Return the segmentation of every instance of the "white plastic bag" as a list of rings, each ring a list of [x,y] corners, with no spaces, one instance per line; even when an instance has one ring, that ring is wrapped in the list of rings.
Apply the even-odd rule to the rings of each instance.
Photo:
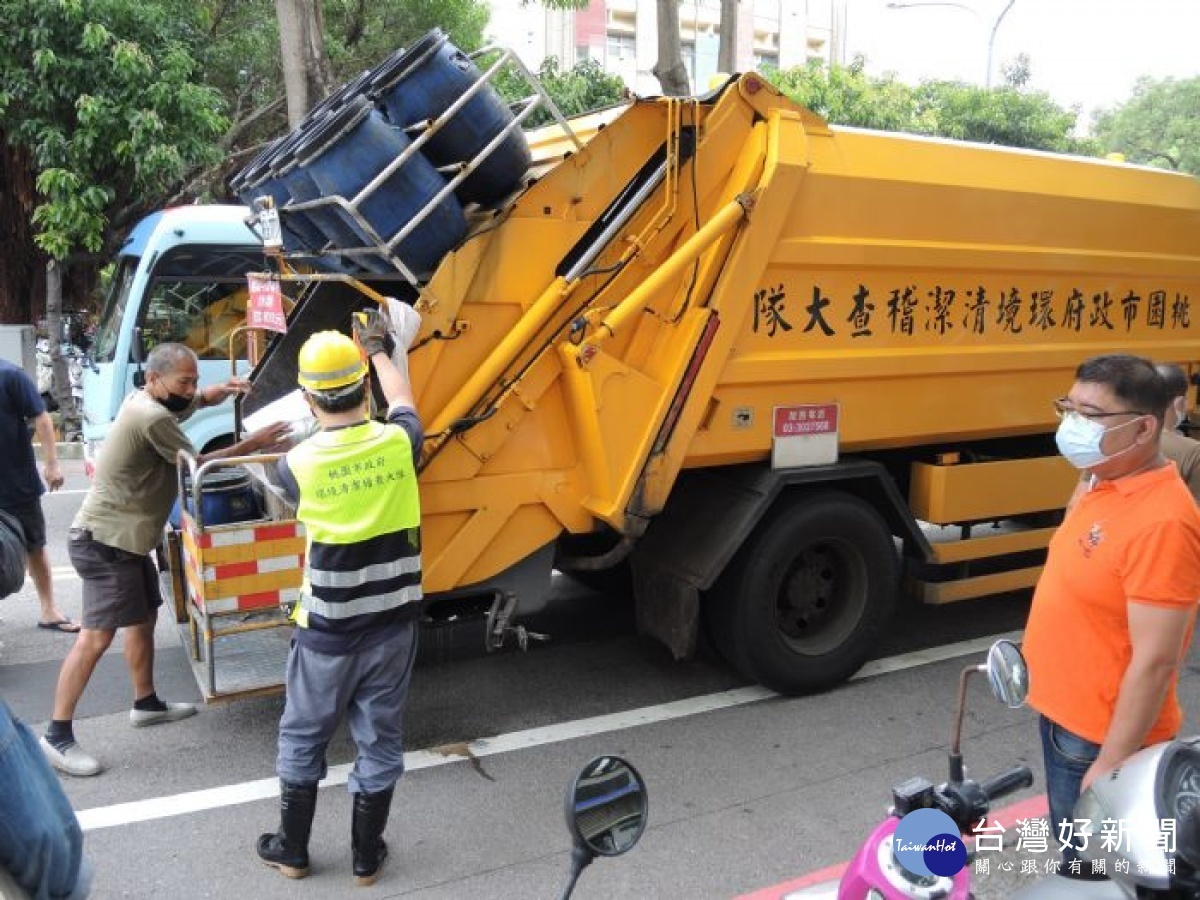
[[[386,311],[391,323],[391,332],[395,345],[392,357],[393,364],[404,373],[408,372],[407,354],[420,329],[421,323],[421,316],[412,306],[391,297],[386,297]]]

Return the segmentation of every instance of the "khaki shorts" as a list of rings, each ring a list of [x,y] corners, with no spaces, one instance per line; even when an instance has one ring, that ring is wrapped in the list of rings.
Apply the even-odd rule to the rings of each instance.
[[[104,631],[143,624],[153,619],[163,600],[159,589],[158,572],[149,555],[142,556],[92,540],[90,531],[72,528],[68,545],[69,557],[83,584],[82,628]]]

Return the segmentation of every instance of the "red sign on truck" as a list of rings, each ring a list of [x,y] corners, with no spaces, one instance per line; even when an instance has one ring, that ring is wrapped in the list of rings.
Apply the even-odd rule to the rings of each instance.
[[[838,405],[833,403],[778,407],[774,408],[774,429],[773,433],[776,438],[836,433],[838,429]]]
[[[247,274],[249,296],[246,314],[246,324],[250,327],[267,329],[281,333],[287,332],[286,317],[283,306],[281,288],[278,280],[267,275],[255,274]]]

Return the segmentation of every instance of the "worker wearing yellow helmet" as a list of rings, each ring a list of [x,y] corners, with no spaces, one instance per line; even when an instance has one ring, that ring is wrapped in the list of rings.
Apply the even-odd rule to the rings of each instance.
[[[325,750],[344,713],[358,752],[347,783],[353,798],[352,828],[353,874],[358,885],[374,884],[388,852],[383,839],[395,785],[403,772],[402,722],[417,645],[417,624],[421,596],[420,509],[415,466],[424,439],[407,373],[406,355],[420,318],[408,305],[392,302],[396,324],[382,310],[373,310],[353,322],[358,344],[337,330],[314,333],[298,352],[298,380],[322,429],[289,451],[279,465],[280,479],[297,506],[296,516],[306,527],[307,548],[302,588],[292,616],[297,626],[287,668],[285,707],[280,722],[277,769],[281,784],[280,827],[258,839],[257,852],[262,861],[294,879],[306,876],[309,869],[308,844],[320,780],[326,775]],[[370,383],[368,358],[388,403],[386,423],[369,418]]]
[[[369,373],[363,351],[347,336],[337,331],[322,331],[314,334],[304,343],[298,356],[298,383],[309,394],[329,395],[358,385]]]

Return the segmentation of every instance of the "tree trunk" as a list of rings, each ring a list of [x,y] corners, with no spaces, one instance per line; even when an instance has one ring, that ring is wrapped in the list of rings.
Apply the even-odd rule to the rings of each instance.
[[[285,92],[287,97],[288,121],[291,128],[297,127],[310,109],[328,93],[331,78],[328,61],[324,51],[322,9],[320,0],[275,0],[279,29]]]
[[[27,152],[8,143],[4,134],[0,132],[0,211],[0,222],[6,223],[0,238],[0,324],[34,324],[32,299],[42,283],[45,256],[34,243],[31,216],[36,201],[33,163]]]
[[[720,30],[719,35],[718,66],[720,72],[730,76],[738,70],[737,55],[739,0],[721,0]]]
[[[63,291],[61,264],[52,259],[46,264],[46,327],[53,380],[53,394],[61,411],[63,427],[61,431],[66,432],[66,422],[73,417],[73,400],[67,364],[61,353],[61,345],[63,337]]]
[[[689,86],[688,73],[682,58],[678,4],[678,0],[657,0],[657,22],[658,60],[652,72],[659,81],[665,95],[670,96],[686,96],[691,93]]]

